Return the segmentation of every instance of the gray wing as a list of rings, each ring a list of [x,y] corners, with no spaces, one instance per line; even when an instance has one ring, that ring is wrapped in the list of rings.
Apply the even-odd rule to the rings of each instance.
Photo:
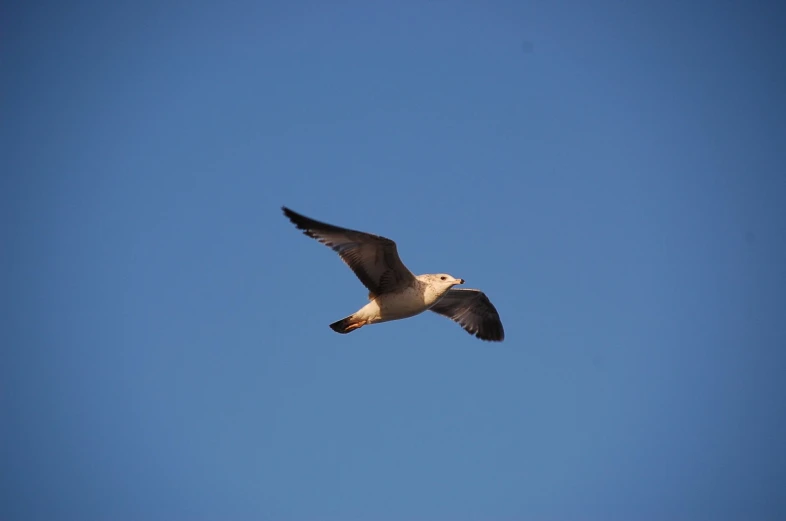
[[[483,340],[492,341],[504,341],[504,330],[498,313],[496,309],[484,293],[475,289],[462,289],[452,288],[435,304],[429,309],[456,322],[469,333]]]
[[[411,284],[417,279],[400,260],[395,242],[384,237],[331,225],[308,218],[282,206],[283,213],[306,235],[315,239],[333,249],[351,269],[372,294],[377,295],[397,290]]]

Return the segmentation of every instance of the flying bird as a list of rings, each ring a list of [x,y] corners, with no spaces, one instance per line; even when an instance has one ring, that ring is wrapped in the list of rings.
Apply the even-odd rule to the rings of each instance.
[[[443,273],[415,275],[405,266],[399,257],[396,243],[388,238],[332,225],[306,217],[282,206],[285,216],[306,235],[317,240],[334,250],[351,269],[368,290],[369,303],[347,317],[330,324],[330,328],[339,333],[346,334],[367,325],[408,318],[429,310],[453,320],[470,334],[487,341],[504,341],[504,330],[497,310],[482,291],[475,289],[460,289],[452,286],[464,284],[464,280]]]

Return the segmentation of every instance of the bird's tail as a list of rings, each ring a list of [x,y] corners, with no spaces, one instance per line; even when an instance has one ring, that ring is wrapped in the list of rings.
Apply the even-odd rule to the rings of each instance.
[[[349,333],[354,330],[366,325],[365,321],[356,319],[353,314],[349,316],[330,324],[329,327],[338,333],[345,334]]]

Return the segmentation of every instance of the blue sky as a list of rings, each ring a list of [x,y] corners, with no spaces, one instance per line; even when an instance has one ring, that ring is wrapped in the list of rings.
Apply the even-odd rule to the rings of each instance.
[[[786,71],[783,6],[739,2],[490,2],[141,2],[12,3],[2,6],[0,204],[2,228],[2,357],[0,365],[0,517],[4,520],[664,520],[771,520],[786,518],[786,353]],[[487,292],[502,316],[507,336],[503,344],[483,343],[434,313],[338,335],[327,326],[365,303],[366,290],[331,251],[299,233],[281,214],[282,205],[321,220],[396,239],[403,260],[415,273],[448,272]]]

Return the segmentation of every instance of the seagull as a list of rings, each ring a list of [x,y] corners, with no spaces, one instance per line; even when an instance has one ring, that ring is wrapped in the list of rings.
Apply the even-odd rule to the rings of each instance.
[[[429,310],[446,317],[459,324],[468,333],[486,341],[504,341],[504,331],[498,312],[485,294],[481,290],[456,288],[452,286],[464,284],[464,280],[444,273],[415,275],[405,266],[399,257],[396,243],[388,238],[332,225],[306,217],[284,206],[283,213],[299,229],[307,236],[313,238],[331,248],[350,267],[361,282],[369,291],[369,303],[354,313],[329,325],[337,333],[346,334],[367,325],[408,318]]]

